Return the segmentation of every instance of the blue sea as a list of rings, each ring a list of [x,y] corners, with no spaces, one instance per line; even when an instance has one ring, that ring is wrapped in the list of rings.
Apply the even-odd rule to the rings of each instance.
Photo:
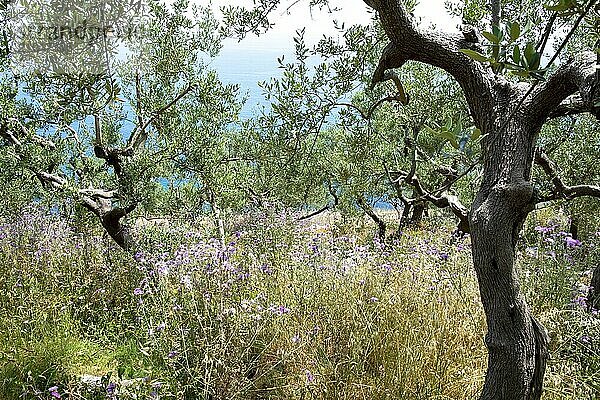
[[[265,99],[262,89],[258,86],[258,82],[280,77],[282,73],[278,66],[277,58],[285,54],[285,60],[291,60],[293,51],[283,48],[241,46],[236,43],[228,43],[217,57],[208,61],[209,67],[217,72],[221,81],[225,83],[239,84],[240,94],[247,99],[240,115],[241,119],[248,119],[263,107],[267,107],[268,103]]]

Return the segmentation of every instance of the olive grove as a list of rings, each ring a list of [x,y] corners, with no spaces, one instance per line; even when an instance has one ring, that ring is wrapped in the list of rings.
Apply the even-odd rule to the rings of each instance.
[[[301,30],[294,36],[295,56],[292,61],[277,60],[283,75],[260,84],[271,107],[248,121],[238,120],[243,101],[236,85],[224,85],[204,61],[218,53],[224,39],[262,33],[272,27],[269,18],[281,1],[261,0],[252,9],[225,6],[221,22],[206,8],[182,0],[166,5],[154,0],[145,5],[143,39],[126,42],[128,50],[99,74],[41,74],[14,63],[10,29],[18,28],[17,20],[4,7],[2,16],[7,24],[1,57],[0,106],[0,181],[3,186],[3,208],[17,209],[30,201],[44,201],[93,215],[107,234],[128,254],[137,252],[127,217],[143,211],[159,214],[183,209],[192,214],[209,210],[217,221],[222,248],[226,248],[222,213],[250,208],[266,208],[275,203],[301,211],[301,221],[330,210],[368,216],[377,226],[380,244],[391,245],[389,224],[376,205],[383,202],[397,208],[396,236],[411,222],[420,222],[429,207],[446,209],[457,221],[457,234],[471,233],[473,262],[487,324],[488,364],[481,399],[538,399],[542,396],[549,341],[548,333],[529,308],[521,289],[515,258],[522,228],[530,212],[553,202],[563,204],[571,218],[573,239],[597,205],[579,198],[600,196],[597,169],[590,166],[598,156],[597,136],[600,113],[600,7],[596,0],[525,1],[467,0],[450,4],[449,11],[463,18],[460,33],[446,33],[420,26],[412,16],[415,1],[363,0],[374,12],[371,25],[337,26],[343,41],[325,37],[310,49]],[[590,309],[600,302],[600,268],[595,268],[589,295]],[[327,0],[310,0],[310,7],[327,7]],[[114,43],[103,50],[114,55],[121,51]]]

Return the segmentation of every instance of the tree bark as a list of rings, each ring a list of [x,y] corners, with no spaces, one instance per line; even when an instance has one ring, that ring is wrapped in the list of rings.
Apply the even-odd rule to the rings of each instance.
[[[579,221],[577,216],[572,215],[570,219],[569,228],[569,234],[570,232],[572,238],[574,239],[578,239],[579,227]]]
[[[135,202],[126,208],[114,207],[111,199],[85,197],[81,200],[84,206],[98,217],[101,224],[110,237],[114,240],[116,244],[129,254],[135,254],[135,243],[128,227],[122,224],[122,219],[135,209],[136,205]]]
[[[383,219],[378,216],[370,205],[366,201],[363,196],[357,196],[357,203],[362,210],[376,223],[377,227],[377,232],[379,240],[380,240],[382,244],[385,240],[386,236],[387,225]]]
[[[403,206],[403,209],[398,226],[399,231],[408,226],[409,222],[410,214],[411,214],[412,206],[410,202],[405,202]]]
[[[101,224],[112,239],[127,253],[133,253],[134,245],[133,238],[128,228],[121,223],[121,219],[126,215],[120,208],[109,212],[101,217]]]
[[[410,224],[416,225],[421,223],[426,212],[427,208],[427,206],[425,201],[417,201],[413,206],[412,213],[410,219]]]
[[[489,129],[500,143],[486,143],[483,156],[484,164],[483,182],[471,209],[470,222],[473,258],[488,329],[485,341],[488,351],[488,368],[481,399],[490,400],[513,399],[540,399],[543,381],[548,353],[548,336],[545,330],[531,314],[520,289],[515,267],[515,249],[519,233],[527,215],[535,202],[533,187],[529,182],[534,152],[534,136],[540,128],[532,125],[526,118],[515,117],[511,122],[500,118]]]

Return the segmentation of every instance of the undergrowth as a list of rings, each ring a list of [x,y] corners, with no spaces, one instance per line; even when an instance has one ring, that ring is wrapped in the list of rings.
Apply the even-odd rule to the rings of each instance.
[[[135,257],[126,256],[100,235],[74,227],[59,217],[31,208],[17,220],[0,224],[0,399],[138,399],[142,398],[181,399],[475,399],[482,385],[487,361],[484,343],[485,321],[471,264],[469,239],[452,235],[452,226],[440,221],[404,232],[392,243],[384,245],[373,239],[369,230],[333,219],[299,223],[287,212],[253,213],[232,220],[226,244],[212,237],[213,230],[192,221],[145,227],[137,233],[139,250]],[[585,291],[591,268],[598,262],[598,236],[579,242],[569,241],[556,220],[533,225],[525,231],[519,259],[523,290],[535,313],[547,328],[552,339],[544,399],[594,399],[600,389],[600,319],[585,310]]]

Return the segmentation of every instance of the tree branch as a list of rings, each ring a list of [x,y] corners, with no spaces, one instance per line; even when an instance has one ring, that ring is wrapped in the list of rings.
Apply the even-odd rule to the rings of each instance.
[[[565,115],[587,111],[593,112],[599,118],[597,103],[600,99],[600,90],[596,77],[596,70],[598,66],[595,53],[588,51],[579,54],[560,67],[542,84],[534,91],[528,107],[534,118],[540,118],[544,121],[547,117]],[[574,107],[562,102],[578,91],[579,97]]]
[[[334,200],[333,204],[327,204],[320,209],[308,214],[304,216],[299,217],[297,220],[298,221],[306,220],[318,215],[328,210],[336,208],[339,204],[339,198],[337,194],[333,188],[330,181],[328,183],[328,190],[329,192],[332,196]]]
[[[416,174],[415,174],[408,180],[409,173],[405,171],[390,172],[385,165],[384,165],[390,181],[397,191],[399,199],[406,205],[411,206],[420,201],[426,200],[439,208],[450,208],[451,211],[459,220],[458,230],[464,233],[469,233],[470,231],[468,218],[469,214],[468,210],[460,201],[457,196],[449,194],[439,193],[435,194],[429,191],[424,187]],[[401,181],[413,187],[417,197],[413,199],[407,199],[402,195],[400,185]],[[469,172],[457,176],[451,183],[444,185],[447,191],[453,184]],[[475,166],[473,165],[467,170],[469,171]],[[394,173],[397,177],[393,177]]]
[[[420,198],[428,201],[439,208],[449,208],[455,216],[459,218],[459,230],[464,233],[470,233],[468,218],[469,213],[467,208],[461,203],[457,196],[446,194],[437,196],[427,191],[422,185],[419,179],[415,175],[412,179],[411,185],[415,188]]]
[[[329,203],[320,209],[303,216],[297,218],[297,221],[301,221],[306,220],[323,213],[324,212],[330,209]]]
[[[494,26],[499,27],[500,17],[500,12],[501,8],[500,4],[500,0],[491,0],[491,12],[492,16],[491,21],[492,26]]]
[[[405,62],[411,60],[426,63],[443,69],[455,78],[463,90],[477,126],[483,126],[485,118],[489,117],[489,105],[493,103],[492,83],[495,78],[489,67],[475,61],[462,53],[459,49],[469,49],[482,51],[479,46],[461,35],[424,31],[418,30],[411,21],[405,8],[400,0],[372,0],[364,2],[377,10],[383,27],[388,37],[391,41],[383,52],[372,79],[372,86],[383,80],[385,70],[401,67]]]
[[[56,144],[52,140],[36,134],[30,135],[30,134],[26,126],[19,120],[11,117],[6,119],[7,124],[0,124],[0,136],[5,137],[13,146],[22,146],[23,142],[20,140],[29,138],[34,142],[40,146],[47,149],[53,150],[56,148]],[[18,133],[13,131],[10,126],[10,124],[16,125]]]
[[[152,112],[152,116],[146,120],[142,126],[136,126],[136,128],[130,137],[129,143],[127,147],[124,151],[126,153],[133,150],[137,149],[145,139],[146,135],[145,132],[149,125],[165,112],[176,104],[180,100],[192,90],[197,86],[194,83],[190,84],[183,90],[172,100],[167,104],[159,109]]]
[[[336,103],[332,104],[332,107],[343,106],[354,109],[359,112],[362,118],[366,120],[370,120],[373,114],[379,106],[385,102],[397,101],[404,105],[408,105],[409,98],[405,91],[398,75],[394,71],[388,70],[385,71],[381,70],[382,76],[377,78],[380,83],[388,80],[392,80],[398,92],[394,95],[387,96],[374,103],[366,112],[356,105],[349,103]],[[371,85],[371,91],[375,85],[373,81]]]
[[[98,115],[94,115],[95,138],[94,153],[97,158],[104,159],[108,165],[113,167],[116,175],[120,178],[122,173],[121,156],[130,156],[147,140],[147,127],[161,115],[174,105],[193,89],[196,87],[195,84],[190,84],[167,104],[153,112],[151,117],[142,123],[141,115],[138,115],[138,123],[132,132],[125,148],[112,148],[103,146],[101,132],[101,120]],[[136,89],[139,96],[140,94],[140,83],[136,81]]]
[[[587,103],[582,100],[579,94],[575,94],[570,96],[553,109],[549,114],[548,118],[551,119],[559,117],[582,114],[586,112],[590,112],[598,118],[600,112],[600,108],[594,104],[590,106],[589,102]]]
[[[126,227],[121,223],[121,219],[131,213],[138,206],[135,202],[124,208],[119,207],[114,205],[113,200],[118,199],[118,191],[114,190],[108,191],[100,189],[80,189],[76,191],[80,196],[80,203],[98,217],[103,227],[113,240],[124,250],[128,252],[132,251],[134,243]],[[43,171],[32,171],[40,181],[44,184],[50,185],[53,189],[60,191],[66,191],[68,183],[66,179],[57,175],[48,173]]]
[[[555,164],[542,150],[538,149],[536,152],[535,162],[542,168],[553,184],[555,188],[557,196],[554,196],[548,199],[544,199],[541,201],[546,201],[554,199],[563,198],[569,200],[579,197],[587,196],[600,198],[600,187],[592,185],[580,185],[570,186],[566,185],[559,175]]]
[[[558,13],[554,12],[548,21],[544,30],[543,36],[542,37],[536,46],[536,50],[542,55],[545,49],[549,38],[552,32],[552,29],[558,15]]]
[[[357,203],[364,212],[377,224],[378,228],[378,235],[379,239],[383,242],[385,238],[387,227],[385,221],[376,214],[373,209],[366,201],[362,195],[356,197]]]
[[[184,89],[173,99],[168,103],[162,107],[152,112],[150,117],[142,123],[138,115],[138,123],[132,132],[128,140],[126,147],[122,149],[103,149],[105,154],[115,156],[124,155],[129,156],[143,144],[147,138],[147,129],[151,123],[152,123],[165,112],[172,107],[197,86],[194,83],[190,84]]]

